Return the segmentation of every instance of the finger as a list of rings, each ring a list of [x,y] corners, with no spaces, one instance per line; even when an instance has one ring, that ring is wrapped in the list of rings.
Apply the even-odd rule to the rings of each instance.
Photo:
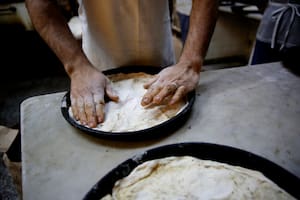
[[[108,79],[108,81],[106,87],[106,93],[110,99],[116,102],[118,102],[119,98],[115,91],[113,90],[112,85]]]
[[[96,111],[97,121],[98,123],[102,123],[104,120],[104,99],[103,95],[97,94],[98,95],[94,95],[94,100]]]
[[[175,84],[168,84],[170,85],[166,85],[153,99],[153,102],[156,104],[161,104],[161,103],[166,97],[175,93],[177,89],[177,85]]]
[[[96,104],[96,109],[97,119],[98,123],[102,123],[104,120],[104,109],[105,105],[104,102],[100,102],[102,103]]]
[[[171,105],[176,103],[184,97],[186,93],[185,87],[184,86],[180,86],[176,91],[169,103],[170,105],[171,103]]]
[[[81,124],[86,125],[87,125],[87,121],[86,114],[84,108],[84,102],[82,98],[77,98],[77,105],[76,107],[78,108],[76,108],[78,112],[78,116],[81,123]]]
[[[153,77],[153,78],[143,85],[144,88],[147,89],[155,82],[158,80],[158,76],[157,75]]]
[[[79,120],[78,111],[77,107],[76,98],[74,98],[71,94],[71,107],[74,119],[77,120]]]
[[[95,107],[94,102],[92,96],[93,95],[87,95],[86,97],[85,95],[84,102],[84,108],[86,116],[87,121],[87,125],[92,128],[96,127],[97,124],[96,115]]]
[[[146,93],[143,97],[141,103],[142,107],[143,106],[149,105],[152,101],[154,96],[155,96],[160,92],[161,88],[162,87],[151,87]]]

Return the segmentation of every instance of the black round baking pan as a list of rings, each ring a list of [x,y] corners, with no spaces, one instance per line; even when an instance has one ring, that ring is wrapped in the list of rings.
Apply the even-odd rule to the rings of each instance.
[[[187,142],[185,143],[179,143],[166,145],[154,148],[151,149],[136,155],[120,164],[109,172],[96,183],[84,197],[84,200],[98,200],[108,194],[111,194],[113,187],[116,181],[128,175],[136,167],[146,161],[172,156],[192,156],[201,159],[215,161],[245,168],[259,171],[287,192],[296,198],[300,200],[300,192],[299,187],[300,183],[300,179],[285,169],[267,159],[247,151],[233,147],[223,145],[208,143]]]
[[[172,133],[179,128],[186,122],[190,115],[195,99],[195,91],[190,92],[187,96],[187,105],[177,115],[170,119],[162,123],[155,126],[149,128],[136,131],[120,132],[109,132],[97,130],[78,124],[69,114],[69,107],[71,106],[70,93],[69,90],[63,97],[61,104],[61,110],[62,114],[66,121],[70,123],[71,125],[87,134],[97,137],[106,139],[117,140],[139,141],[142,140],[151,139],[164,136]],[[150,74],[157,74],[162,68],[157,67],[141,66],[129,66],[109,70],[102,72],[107,75],[121,73],[125,73],[144,72]]]

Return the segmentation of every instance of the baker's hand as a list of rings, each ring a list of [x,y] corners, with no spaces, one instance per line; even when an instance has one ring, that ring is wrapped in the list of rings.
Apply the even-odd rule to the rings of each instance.
[[[85,68],[79,72],[72,74],[71,79],[71,97],[72,111],[74,116],[76,120],[79,120],[82,124],[92,128],[97,126],[97,124],[104,121],[104,98],[105,92],[108,97],[114,101],[118,101],[118,97],[112,89],[110,82],[107,77],[97,70],[89,66]]]
[[[144,106],[151,104],[157,104],[157,105],[166,103],[173,104],[185,97],[187,93],[195,89],[198,83],[200,75],[200,70],[195,70],[194,66],[187,62],[182,62],[175,65],[168,67],[164,69],[154,77],[154,78],[144,85],[144,89],[148,89],[142,100],[141,104]]]

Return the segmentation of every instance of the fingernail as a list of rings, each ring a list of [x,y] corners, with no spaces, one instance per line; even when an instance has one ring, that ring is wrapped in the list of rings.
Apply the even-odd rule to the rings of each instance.
[[[98,122],[101,123],[103,122],[103,117],[98,117]]]
[[[155,103],[159,103],[161,100],[161,98],[159,97],[155,97],[154,100]]]
[[[144,98],[143,101],[145,103],[149,103],[149,98]]]
[[[95,126],[96,125],[92,122],[90,122],[88,126],[91,128],[94,128]]]

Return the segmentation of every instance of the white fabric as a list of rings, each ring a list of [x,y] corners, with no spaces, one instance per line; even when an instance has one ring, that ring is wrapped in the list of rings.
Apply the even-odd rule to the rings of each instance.
[[[78,16],[75,16],[71,18],[68,23],[68,26],[73,35],[76,39],[82,39],[82,29],[80,20]]]
[[[79,16],[82,23],[82,43],[84,52],[93,65],[102,70],[129,65],[169,66],[175,62],[175,58],[172,40],[172,35],[170,23],[170,18],[167,0],[103,0],[78,0],[79,6]]]
[[[192,8],[192,0],[176,0],[176,8],[177,12],[178,12],[185,15],[189,16]]]

